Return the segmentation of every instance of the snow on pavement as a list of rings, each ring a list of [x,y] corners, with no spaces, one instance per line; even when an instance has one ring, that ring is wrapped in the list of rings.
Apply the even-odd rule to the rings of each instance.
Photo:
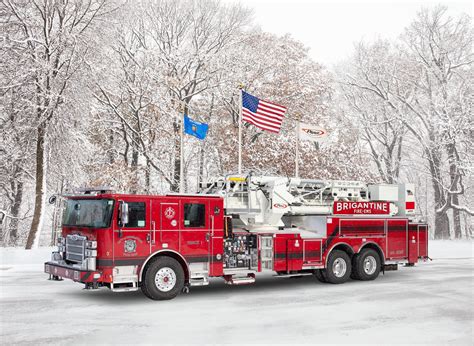
[[[45,248],[29,251],[9,248],[0,250],[0,297],[1,311],[0,344],[63,344],[210,343],[271,343],[284,344],[307,343],[337,343],[384,344],[388,343],[459,344],[473,345],[474,275],[473,243],[465,241],[431,241],[429,251],[433,261],[420,264],[412,268],[401,267],[399,271],[386,273],[373,282],[351,281],[342,285],[321,284],[312,277],[292,279],[275,278],[270,275],[259,275],[254,286],[226,286],[221,279],[213,279],[209,287],[193,287],[189,295],[181,295],[172,301],[154,302],[143,296],[141,292],[113,293],[106,289],[84,291],[81,285],[67,280],[56,282],[46,280],[47,276],[42,271],[44,261],[48,260],[51,249]]]

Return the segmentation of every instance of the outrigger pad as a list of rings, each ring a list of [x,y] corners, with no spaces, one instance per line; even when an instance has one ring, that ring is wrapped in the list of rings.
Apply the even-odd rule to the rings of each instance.
[[[63,281],[63,278],[59,277],[60,276],[52,275],[50,273],[49,279],[47,280],[56,281]]]

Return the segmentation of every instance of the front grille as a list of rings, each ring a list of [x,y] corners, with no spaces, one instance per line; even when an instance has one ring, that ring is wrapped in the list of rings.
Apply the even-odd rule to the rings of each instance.
[[[80,264],[85,259],[86,237],[77,235],[66,235],[66,260],[75,262]]]

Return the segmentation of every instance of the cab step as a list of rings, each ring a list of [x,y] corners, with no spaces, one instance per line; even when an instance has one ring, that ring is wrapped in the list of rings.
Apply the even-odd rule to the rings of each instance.
[[[253,274],[249,274],[249,275],[245,277],[241,277],[225,276],[225,283],[229,285],[242,285],[251,284],[255,283],[255,275]]]
[[[131,282],[129,283],[111,283],[110,286],[111,291],[116,292],[130,292],[137,291],[139,288],[136,282]]]
[[[203,276],[201,277],[191,277],[189,281],[189,285],[192,286],[204,286],[209,285],[209,280],[207,276]]]

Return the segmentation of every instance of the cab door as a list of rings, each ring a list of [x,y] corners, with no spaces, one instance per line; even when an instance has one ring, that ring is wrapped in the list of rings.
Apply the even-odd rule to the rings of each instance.
[[[211,237],[210,230],[211,225],[209,215],[209,200],[184,198],[181,201],[181,211],[183,216],[181,220],[181,237],[180,242],[181,252],[192,267],[199,267],[193,263],[203,263],[198,269],[208,271],[210,258],[210,241]]]
[[[114,266],[124,266],[137,265],[143,261],[150,253],[150,248],[148,239],[151,221],[150,212],[150,203],[149,199],[140,199],[132,197],[124,197],[118,203],[128,203],[128,222],[125,224],[119,224],[115,225],[113,233],[113,258]]]
[[[179,230],[180,226],[179,221],[181,218],[180,204],[179,200],[156,200],[153,205],[153,219],[157,228],[154,239],[154,250],[168,249],[180,252],[179,243],[180,232]]]

